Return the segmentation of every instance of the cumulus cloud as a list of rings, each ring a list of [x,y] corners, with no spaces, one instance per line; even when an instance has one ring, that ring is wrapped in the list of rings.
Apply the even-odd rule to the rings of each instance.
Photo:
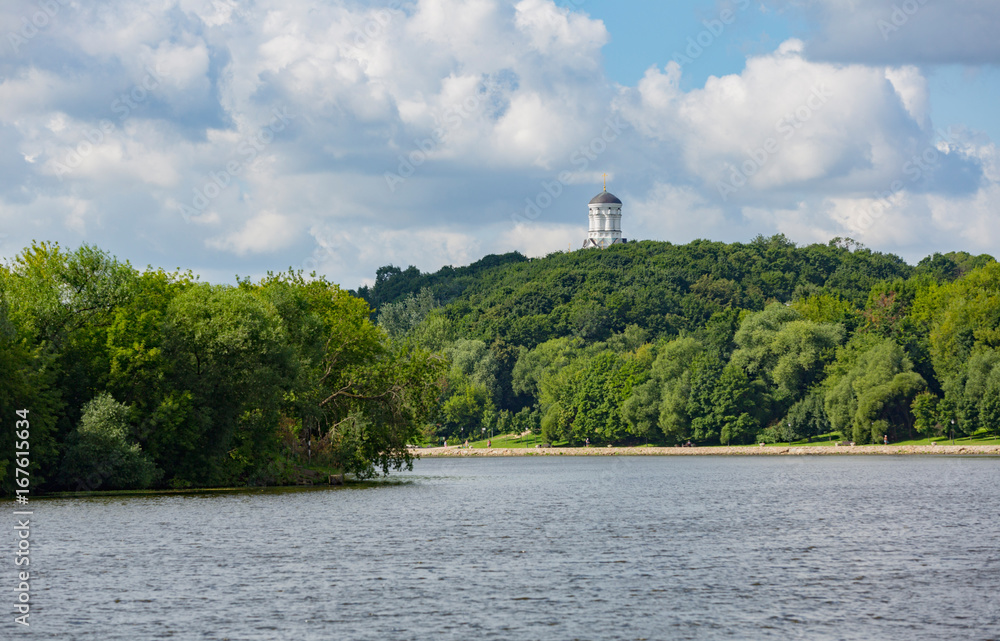
[[[673,61],[663,70],[651,68],[635,89],[626,92],[619,104],[626,117],[649,138],[673,143],[680,149],[688,172],[715,189],[723,200],[752,196],[753,192],[773,192],[806,189],[873,191],[895,179],[910,157],[933,145],[934,132],[927,130],[926,83],[916,68],[890,69],[860,65],[843,66],[809,61],[802,55],[803,43],[789,40],[774,53],[749,59],[742,74],[709,78],[703,88],[685,92],[679,88],[680,68]],[[940,162],[951,163],[957,160],[944,154]]]
[[[289,265],[325,273],[348,286],[356,286],[388,262],[428,269],[474,261],[486,252],[517,249],[534,256],[578,246],[586,233],[586,204],[606,171],[625,202],[625,235],[678,242],[703,237],[734,241],[779,230],[806,243],[842,234],[913,257],[945,245],[995,251],[999,240],[990,225],[1000,194],[996,146],[974,132],[938,132],[916,35],[936,23],[944,42],[924,47],[941,61],[988,59],[991,46],[973,31],[954,36],[966,22],[926,2],[886,43],[876,29],[853,59],[844,44],[876,16],[881,3],[848,11],[845,2],[765,3],[829,19],[818,34],[748,59],[744,69],[685,91],[679,65],[652,66],[636,87],[617,86],[604,75],[602,50],[611,37],[602,21],[548,0],[423,0],[363,3],[340,1],[118,0],[93,6],[67,2],[29,37],[18,35],[40,4],[16,0],[0,6],[0,33],[12,33],[0,58],[0,222],[5,256],[36,238],[96,243],[138,264],[193,267],[207,276],[260,273]],[[996,25],[993,5],[968,2],[985,23]],[[946,53],[964,39],[967,53]],[[540,217],[522,215],[534,205]]]
[[[985,230],[998,207],[992,145],[973,144],[971,132],[935,130],[927,109],[927,80],[917,66],[885,67],[857,64],[844,65],[808,60],[804,42],[792,40],[782,44],[774,53],[750,58],[741,74],[709,78],[704,87],[685,92],[680,88],[681,70],[676,63],[650,69],[635,88],[624,90],[615,104],[639,133],[666,152],[684,160],[673,184],[658,182],[635,204],[642,227],[659,230],[665,238],[689,239],[697,234],[725,240],[778,230],[802,242],[815,242],[844,234],[915,260],[947,238],[949,247],[967,246],[984,251],[996,251],[995,233]]]
[[[265,211],[248,220],[242,228],[235,232],[220,238],[208,240],[210,246],[231,251],[241,255],[249,253],[272,253],[286,247],[293,240],[296,231],[288,217],[272,212]]]

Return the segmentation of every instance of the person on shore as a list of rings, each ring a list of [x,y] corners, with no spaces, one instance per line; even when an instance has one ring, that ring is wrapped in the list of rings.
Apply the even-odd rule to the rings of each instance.
[[[585,446],[588,447],[589,447],[589,437],[585,438]]]
[[[492,440],[490,439],[488,439],[488,448],[491,448],[492,446]]]
[[[884,445],[888,445],[888,436],[886,435],[884,435]]]

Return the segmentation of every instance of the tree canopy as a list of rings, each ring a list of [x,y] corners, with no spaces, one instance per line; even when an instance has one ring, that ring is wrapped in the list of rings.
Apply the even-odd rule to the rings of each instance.
[[[52,243],[35,244],[0,269],[0,416],[13,417],[16,409],[30,411],[32,471],[34,488],[77,490],[212,486],[293,482],[307,466],[347,471],[365,477],[411,465],[409,447],[435,410],[447,365],[445,358],[419,346],[394,341],[372,321],[368,304],[323,279],[305,279],[300,273],[272,274],[258,282],[241,281],[235,286],[203,284],[190,274],[150,269],[141,272],[90,245],[69,252]],[[4,491],[12,490],[11,442],[0,455]]]
[[[230,286],[202,283],[189,272],[138,270],[91,245],[68,251],[53,243],[36,243],[0,268],[0,418],[30,409],[33,487],[72,490],[294,482],[307,467],[348,471],[362,478],[411,465],[410,444],[476,437],[487,430],[540,433],[552,442],[741,444],[809,438],[835,430],[856,443],[995,428],[1000,422],[1000,265],[989,256],[938,253],[914,266],[846,239],[801,247],[777,235],[743,244],[644,242],[532,259],[513,253],[427,274],[390,265],[378,269],[373,285],[350,293],[323,278],[288,272]],[[0,488],[12,490],[13,434],[0,430]]]

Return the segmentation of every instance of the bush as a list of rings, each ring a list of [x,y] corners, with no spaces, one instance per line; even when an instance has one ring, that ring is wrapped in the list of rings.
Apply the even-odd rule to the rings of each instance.
[[[146,489],[159,480],[162,474],[137,444],[130,444],[128,440],[130,408],[118,402],[109,394],[102,394],[84,406],[83,415],[77,428],[69,437],[67,450],[63,460],[61,473],[63,485],[77,491],[92,491],[100,489]]]
[[[780,431],[780,426],[771,426],[762,431],[757,434],[756,439],[756,443],[763,443],[772,444],[780,442],[784,440]]]

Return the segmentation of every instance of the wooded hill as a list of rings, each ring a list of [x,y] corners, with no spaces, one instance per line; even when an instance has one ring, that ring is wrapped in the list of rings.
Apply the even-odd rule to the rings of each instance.
[[[913,267],[896,256],[872,251],[847,238],[800,248],[781,235],[733,244],[698,241],[683,246],[651,241],[530,259],[516,253],[488,257],[465,268],[446,267],[430,275],[389,265],[378,269],[375,284],[355,292],[372,306],[380,325],[394,339],[448,355],[451,368],[436,420],[424,430],[429,441],[480,435],[484,427],[503,431],[540,430],[551,441],[745,443],[803,438],[836,430],[858,442],[932,434],[954,421],[960,434],[1000,425],[1000,268],[992,257],[956,253],[930,256]]]
[[[141,271],[92,246],[67,251],[52,243],[36,243],[0,268],[0,490],[11,494],[28,477],[32,491],[116,489],[292,483],[334,469],[364,477],[409,465],[411,443],[480,437],[487,431],[540,433],[551,442],[736,444],[810,437],[835,430],[858,443],[940,433],[946,427],[964,435],[1000,425],[1000,265],[990,257],[939,253],[914,266],[843,239],[802,248],[779,236],[744,244],[644,242],[530,259],[515,253],[429,274],[389,266],[379,269],[374,286],[351,293],[324,279],[289,272],[231,286],[202,283],[189,272]]]

